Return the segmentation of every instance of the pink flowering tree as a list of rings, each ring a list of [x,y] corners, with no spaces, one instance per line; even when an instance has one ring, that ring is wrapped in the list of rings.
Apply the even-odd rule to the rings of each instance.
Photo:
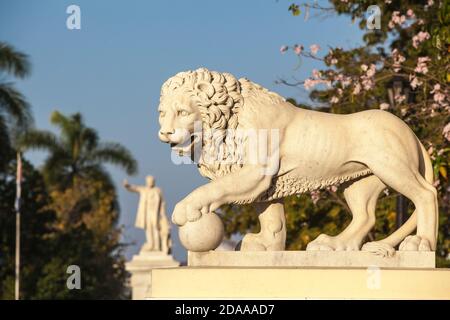
[[[285,78],[276,81],[283,85],[299,87],[309,92],[309,100],[303,101],[289,100],[300,107],[341,114],[356,112],[369,109],[379,109],[393,113],[407,122],[427,148],[433,161],[435,172],[435,185],[439,192],[440,218],[438,253],[438,266],[448,264],[450,237],[449,208],[450,200],[448,179],[450,147],[449,71],[450,31],[450,11],[443,1],[380,0],[376,1],[344,0],[317,1],[311,0],[300,0],[287,8],[295,16],[303,17],[307,20],[319,15],[330,19],[339,14],[359,22],[359,28],[366,31],[363,37],[364,45],[356,48],[331,47],[326,43],[306,43],[280,44],[279,51],[284,56],[291,54],[301,60],[310,59],[322,62],[322,68],[312,70],[310,76],[293,83]],[[305,249],[307,243],[312,240],[320,233],[337,234],[350,222],[350,212],[339,189],[332,187],[309,195],[293,196],[285,199],[285,210],[287,214],[287,245],[289,249]],[[385,190],[377,209],[377,223],[368,240],[380,239],[394,231],[398,222],[396,211],[397,195],[394,190]],[[258,231],[257,217],[251,207],[223,207],[226,230],[228,234]],[[381,12],[380,30],[367,30],[366,12],[369,5],[378,5]],[[412,212],[413,207],[410,203],[408,210]],[[295,69],[302,68],[300,62]]]
[[[329,0],[328,5],[318,4],[315,0],[292,4],[289,8],[293,15],[299,16],[305,13],[305,18],[313,13],[331,15],[345,15],[359,22],[359,27],[366,31],[363,38],[364,45],[357,48],[330,47],[323,43],[313,44],[306,43],[291,45],[284,45],[281,51],[285,54],[293,53],[301,59],[311,59],[323,61],[322,70],[313,70],[310,76],[297,82],[291,82],[285,79],[278,79],[279,83],[290,86],[302,87],[309,92],[310,101],[302,101],[301,106],[310,105],[318,106],[334,113],[348,113],[371,109],[381,109],[396,115],[404,120],[424,143],[433,161],[435,172],[435,186],[439,193],[441,215],[438,254],[442,257],[449,256],[450,234],[449,214],[450,202],[448,172],[450,168],[450,101],[449,97],[450,67],[450,5],[448,1],[428,0],[419,1],[401,0],[382,0],[369,2],[353,0]],[[384,237],[388,233],[392,232],[395,226],[395,192],[386,189],[385,198],[377,210],[386,218],[378,223],[372,236],[376,238]],[[380,29],[367,29],[366,11],[368,6],[375,4],[381,9]],[[328,201],[330,189],[326,197],[316,193],[312,195],[313,202]]]

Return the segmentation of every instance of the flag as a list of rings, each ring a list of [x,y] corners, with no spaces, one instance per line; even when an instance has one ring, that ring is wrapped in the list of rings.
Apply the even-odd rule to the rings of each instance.
[[[15,208],[16,212],[19,212],[20,208],[21,192],[22,171],[22,162],[20,153],[18,151],[17,156],[17,162],[16,181],[16,191]]]

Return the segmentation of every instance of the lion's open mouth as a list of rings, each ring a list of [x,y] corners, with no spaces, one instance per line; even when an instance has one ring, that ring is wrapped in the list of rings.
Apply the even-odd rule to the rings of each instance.
[[[175,152],[180,156],[190,155],[193,148],[193,146],[195,142],[195,135],[193,134],[191,134],[188,140],[187,138],[186,141],[182,143],[170,143],[171,149]]]

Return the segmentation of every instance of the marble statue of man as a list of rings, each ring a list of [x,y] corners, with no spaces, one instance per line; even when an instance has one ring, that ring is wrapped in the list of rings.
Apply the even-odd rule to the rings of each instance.
[[[147,240],[142,249],[144,251],[161,251],[167,254],[169,253],[171,244],[170,241],[170,225],[166,215],[166,206],[161,189],[155,186],[155,180],[153,176],[146,176],[146,185],[144,186],[131,185],[125,180],[123,184],[128,191],[139,193],[140,197],[136,219],[135,226],[144,229],[146,232],[146,240]]]

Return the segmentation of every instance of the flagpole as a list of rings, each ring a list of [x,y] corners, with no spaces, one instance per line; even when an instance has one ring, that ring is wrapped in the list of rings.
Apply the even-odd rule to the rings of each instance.
[[[16,211],[16,241],[15,260],[15,300],[19,300],[20,279],[20,210]]]
[[[20,224],[20,220],[21,216],[20,211],[21,186],[22,174],[22,164],[20,152],[17,152],[17,161],[16,184],[16,199],[15,203],[16,217],[16,231],[15,264],[15,301],[20,299],[19,291],[20,293],[20,229],[21,231]]]

